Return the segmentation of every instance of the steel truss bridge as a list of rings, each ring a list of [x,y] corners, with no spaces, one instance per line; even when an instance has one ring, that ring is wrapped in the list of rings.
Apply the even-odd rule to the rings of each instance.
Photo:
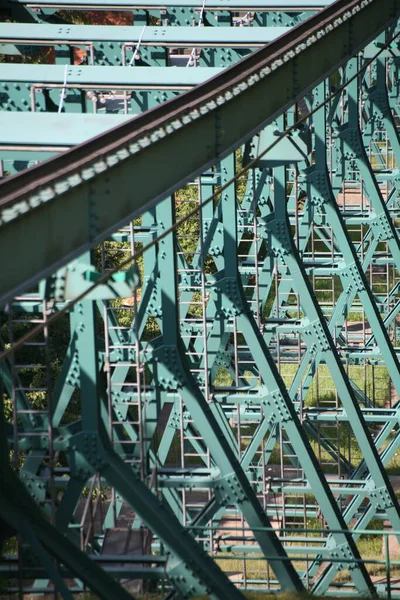
[[[245,592],[310,591],[315,594],[398,597],[400,510],[396,491],[400,466],[399,340],[400,285],[399,0],[2,0],[0,31],[0,167],[1,344],[0,479],[0,595],[20,597],[36,594],[67,599],[88,592],[102,599],[127,599],[149,592],[166,599],[206,595],[217,600],[243,600]],[[93,25],[103,17],[118,12],[113,25]]]

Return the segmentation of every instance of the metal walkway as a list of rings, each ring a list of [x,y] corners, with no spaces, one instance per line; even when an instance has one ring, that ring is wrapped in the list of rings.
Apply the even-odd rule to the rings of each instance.
[[[0,23],[0,255],[3,259],[0,312],[0,592],[18,597],[48,594],[67,599],[88,592],[105,600],[151,594],[167,599],[205,595],[218,600],[243,599],[246,592],[308,591],[317,595],[399,598],[400,510],[398,499],[400,425],[400,286],[399,0],[286,1],[192,0],[142,1],[81,0],[1,1],[0,10],[11,21]],[[115,12],[115,25],[93,25]]]

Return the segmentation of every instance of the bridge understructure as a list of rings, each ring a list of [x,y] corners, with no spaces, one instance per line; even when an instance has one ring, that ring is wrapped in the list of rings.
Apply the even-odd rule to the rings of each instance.
[[[400,510],[398,499],[400,428],[400,255],[399,0],[252,0],[162,0],[15,0],[2,4],[0,82],[0,255],[2,259],[0,345],[0,593],[21,598],[37,594],[70,599],[79,594],[122,600],[151,593],[168,600],[206,595],[217,600],[243,600],[245,592],[309,591],[316,595],[399,598]],[[95,25],[103,14],[113,25]]]

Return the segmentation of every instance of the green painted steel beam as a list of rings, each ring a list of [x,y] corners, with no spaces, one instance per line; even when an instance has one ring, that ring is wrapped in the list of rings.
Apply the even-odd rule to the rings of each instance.
[[[32,45],[32,44],[47,45],[72,44],[79,45],[85,45],[96,42],[121,42],[136,45],[140,39],[140,46],[185,47],[242,47],[246,48],[262,46],[274,40],[288,31],[289,27],[242,27],[234,28],[226,27],[222,28],[204,27],[173,27],[147,26],[144,31],[142,26],[126,27],[122,26],[82,25],[67,25],[4,23],[0,25],[0,51],[6,54],[1,44]]]
[[[63,151],[67,148],[83,142],[131,119],[131,115],[110,114],[102,115],[93,114],[49,113],[38,112],[34,113],[10,112],[0,112],[0,157],[3,157],[3,150],[11,151],[11,146],[17,153],[23,150],[57,152]]]
[[[29,107],[36,112],[44,111],[57,112],[61,110],[69,113],[116,112],[134,115],[152,106],[163,103],[168,99],[203,82],[214,74],[222,72],[219,68],[208,68],[184,69],[159,67],[84,66],[11,64],[3,63],[0,88],[2,93],[0,98],[3,111],[26,111]]]
[[[87,89],[91,88],[102,89],[141,89],[150,90],[171,89],[184,90],[198,85],[220,73],[222,68],[205,68],[187,69],[156,67],[136,67],[100,66],[76,66],[50,65],[40,64],[34,65],[26,64],[0,63],[0,77],[3,92],[12,91],[10,84],[17,86],[28,86],[32,84],[41,84],[49,87],[57,85],[62,87],[66,78],[68,88],[80,88]]]
[[[16,268],[2,280],[1,301],[5,301],[95,243],[140,210],[174,190],[230,151],[280,111],[297,100],[322,77],[333,70],[376,35],[377,31],[389,25],[399,13],[396,0],[372,0],[367,4],[354,0],[351,4],[340,2],[309,20],[307,26],[302,26],[226,71],[221,80],[217,79],[189,94],[136,120],[135,129],[129,124],[29,171],[24,176],[11,178],[0,186],[2,215],[1,220],[0,253],[7,256],[12,246]],[[56,232],[68,225],[70,215],[74,215],[74,241],[57,237],[57,243],[48,234],[49,230]],[[96,215],[96,228],[91,228],[87,201]],[[159,167],[159,178],[149,177],[155,159]],[[133,204],[129,192],[134,184],[135,198]],[[109,190],[113,188],[113,203],[109,203]],[[28,250],[31,258],[29,265],[24,258]],[[24,241],[24,248],[16,242],[20,236]],[[331,23],[321,23],[321,19],[330,18]],[[42,223],[46,223],[46,232],[41,233]],[[220,80],[224,85],[216,92]],[[14,249],[21,246],[21,255]],[[97,157],[101,147],[102,159]]]

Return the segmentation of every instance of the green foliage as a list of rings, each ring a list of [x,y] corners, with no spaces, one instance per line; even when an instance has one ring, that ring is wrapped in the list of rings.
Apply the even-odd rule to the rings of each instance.
[[[362,558],[373,557],[378,557],[382,552],[382,535],[376,534],[378,535],[362,534],[357,542],[357,546],[360,552]],[[382,530],[383,526],[382,520],[374,519],[368,525],[367,529],[372,531],[375,530]]]
[[[93,20],[88,11],[76,11],[60,10],[56,12],[61,18],[70,23],[77,25],[89,25],[93,23]]]
[[[186,218],[187,220],[177,228],[177,236],[180,247],[189,263],[191,263],[199,243],[200,227],[199,217],[198,213],[190,217],[187,216],[199,206],[198,193],[197,185],[187,185],[178,191],[175,196],[175,217],[176,221]]]
[[[367,366],[350,365],[348,368],[348,374],[350,379],[353,383],[372,403],[375,407],[383,407],[387,405],[390,393],[390,380],[387,368],[382,365],[365,365]],[[326,365],[320,365],[317,372],[317,376],[313,378],[312,383],[304,399],[305,406],[310,407],[315,407],[328,402],[336,405],[336,386],[328,368]],[[290,386],[297,370],[297,365],[293,363],[287,364],[281,364],[281,375],[286,386]],[[340,407],[341,403],[339,398],[338,405]]]
[[[10,538],[9,538],[3,543],[2,554],[5,555],[13,555],[17,554],[18,548],[17,538],[15,536]]]
[[[46,47],[36,46],[31,54],[22,54],[14,55],[4,54],[0,54],[0,63],[27,64],[48,64],[54,62],[54,54],[52,48]]]

